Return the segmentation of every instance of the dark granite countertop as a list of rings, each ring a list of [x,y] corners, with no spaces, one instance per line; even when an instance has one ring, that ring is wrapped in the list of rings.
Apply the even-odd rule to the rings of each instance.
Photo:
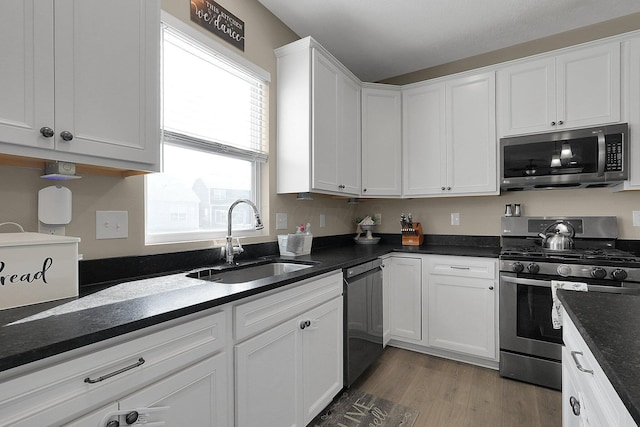
[[[640,425],[640,296],[590,292],[559,291],[558,296],[566,312],[574,323],[581,335],[633,418],[636,423]]]
[[[80,297],[61,300],[0,311],[0,372],[14,368],[52,356],[170,320],[235,301],[325,273],[353,266],[396,251],[420,254],[436,254],[498,258],[499,248],[468,245],[449,245],[429,244],[418,247],[404,247],[396,244],[352,245],[315,249],[308,255],[294,258],[299,261],[310,261],[314,263],[312,267],[272,278],[267,278],[240,284],[216,284],[198,279],[186,277],[185,271],[154,275],[150,277],[133,280],[123,280],[88,291],[81,290]]]

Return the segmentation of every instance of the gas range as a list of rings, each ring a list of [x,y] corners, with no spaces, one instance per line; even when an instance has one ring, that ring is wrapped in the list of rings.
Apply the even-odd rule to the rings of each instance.
[[[564,278],[581,278],[619,282],[625,281],[640,282],[640,258],[632,253],[615,248],[615,243],[617,236],[617,223],[615,217],[503,217],[502,247],[500,257],[500,271],[534,275],[557,276]],[[573,224],[575,231],[575,248],[563,250],[554,250],[543,248],[538,233],[559,219]]]

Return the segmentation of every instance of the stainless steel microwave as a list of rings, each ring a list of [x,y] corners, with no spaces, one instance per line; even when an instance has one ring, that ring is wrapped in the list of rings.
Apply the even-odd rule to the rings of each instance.
[[[510,191],[558,188],[595,188],[616,185],[628,178],[628,154],[629,148],[627,123],[555,132],[541,134],[502,138],[500,142],[501,164],[501,189]]]

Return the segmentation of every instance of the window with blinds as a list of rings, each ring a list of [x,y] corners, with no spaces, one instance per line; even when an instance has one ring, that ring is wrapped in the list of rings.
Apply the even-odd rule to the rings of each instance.
[[[268,90],[269,74],[213,40],[171,16],[163,14],[162,41],[162,86],[163,172],[146,176],[146,243],[151,244],[210,239],[225,236],[227,231],[227,212],[229,205],[239,198],[250,199],[260,206],[259,182],[261,165],[267,161],[268,121]],[[240,204],[233,211],[234,236],[240,229],[250,233],[253,228],[253,213],[248,205]]]

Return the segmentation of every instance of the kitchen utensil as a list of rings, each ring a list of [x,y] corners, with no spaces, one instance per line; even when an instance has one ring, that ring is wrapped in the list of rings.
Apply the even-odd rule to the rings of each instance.
[[[541,233],[538,234],[542,239],[542,246],[547,249],[554,250],[564,250],[573,249],[574,245],[573,239],[575,235],[575,228],[568,222],[561,220],[550,225]]]

